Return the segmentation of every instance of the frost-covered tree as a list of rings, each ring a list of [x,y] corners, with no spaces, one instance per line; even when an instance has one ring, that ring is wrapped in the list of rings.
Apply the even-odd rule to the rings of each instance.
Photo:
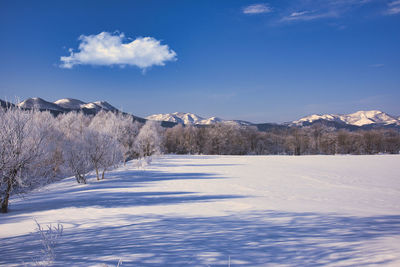
[[[116,139],[112,138],[106,143],[108,152],[105,157],[102,158],[99,163],[102,170],[101,180],[102,179],[104,179],[105,172],[109,170],[111,168],[115,167],[124,160],[124,153],[123,155],[124,148]]]
[[[65,136],[69,138],[72,138],[83,133],[84,129],[85,129],[89,126],[91,119],[89,116],[85,116],[83,113],[79,112],[70,112],[68,113],[59,115],[57,118],[58,122],[58,126]]]
[[[9,198],[12,193],[16,192],[20,192],[47,182],[47,179],[52,169],[42,162],[50,162],[50,157],[52,149],[52,138],[50,138],[55,129],[53,126],[54,121],[48,112],[44,113],[36,111],[25,111],[15,108],[10,108],[5,110],[0,109],[0,186],[1,212],[6,213],[8,210]]]
[[[138,124],[133,122],[132,117],[118,113],[101,111],[94,116],[89,117],[79,113],[69,113],[60,116],[59,121],[60,128],[64,134],[64,149],[63,156],[65,164],[70,173],[74,175],[79,183],[86,183],[86,173],[94,169],[98,180],[103,179],[105,172],[125,160],[131,158],[134,153],[134,140],[139,130]]]
[[[107,154],[109,151],[109,144],[112,140],[112,137],[109,135],[92,129],[88,129],[84,136],[84,142],[86,143],[87,149],[88,160],[90,161],[92,167],[95,169],[96,173],[97,180],[100,180],[99,174],[99,170],[101,166],[100,163],[108,156]]]
[[[133,122],[132,117],[121,113],[106,112],[102,111],[97,114],[92,120],[90,125],[92,129],[95,129],[100,132],[113,136],[120,145],[122,145],[123,159],[124,162],[131,159],[135,157],[137,153],[134,147],[134,141],[137,136],[139,132],[140,127],[140,123],[136,122]]]
[[[55,179],[63,176],[62,169],[63,159],[62,155],[63,143],[63,134],[57,126],[57,122],[53,115],[48,112],[34,112],[35,116],[33,118],[33,123],[43,131],[47,131],[45,133],[46,139],[45,156],[40,159],[36,164],[34,170],[31,171],[31,173],[35,173],[36,176],[40,176],[39,175],[51,178],[50,182]]]
[[[90,122],[89,118],[81,113],[69,112],[71,113],[65,114],[60,116],[59,121],[59,126],[61,130],[64,134],[63,157],[65,165],[70,173],[74,175],[78,183],[86,183],[86,175],[92,168],[92,166],[89,155],[89,146],[87,142],[86,142],[90,133],[88,126]]]
[[[147,121],[143,127],[141,128],[139,133],[135,141],[134,145],[140,157],[145,157],[160,153],[162,152],[163,136],[163,130],[162,130],[159,122],[151,121]]]
[[[63,234],[63,225],[59,223],[56,227],[50,224],[44,227],[38,223],[35,218],[35,220],[37,227],[35,235],[38,236],[41,242],[42,246],[39,256],[35,257],[35,262],[34,260],[36,266],[53,266],[55,258],[56,258],[56,254],[55,250],[56,246]]]
[[[77,136],[74,138],[67,138],[64,143],[63,155],[65,163],[68,169],[75,177],[78,183],[82,183],[86,184],[86,174],[92,169],[92,165],[90,160],[89,151],[89,147],[86,141],[84,136]],[[82,135],[86,135],[88,131],[84,131]]]
[[[87,148],[88,155],[91,166],[95,169],[96,173],[97,180],[100,180],[99,172],[102,171],[101,179],[104,179],[104,175],[107,170],[113,166],[117,165],[118,163],[122,162],[123,158],[123,149],[122,145],[118,142],[116,138],[110,134],[99,131],[96,131],[92,129],[88,129],[87,133],[85,135],[85,141]]]

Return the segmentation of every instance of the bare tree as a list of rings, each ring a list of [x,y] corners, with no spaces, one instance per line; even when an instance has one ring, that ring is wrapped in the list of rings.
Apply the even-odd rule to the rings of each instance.
[[[29,187],[34,187],[43,182],[47,179],[40,163],[45,159],[48,154],[48,148],[51,142],[49,136],[52,132],[52,120],[42,118],[43,114],[48,115],[48,113],[41,113],[37,111],[24,111],[15,108],[11,108],[6,110],[0,110],[0,183],[1,205],[1,212],[5,213],[8,211],[9,197],[14,192]]]

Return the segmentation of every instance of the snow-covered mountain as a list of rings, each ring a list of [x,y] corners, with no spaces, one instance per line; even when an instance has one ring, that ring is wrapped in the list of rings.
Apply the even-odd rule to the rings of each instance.
[[[163,122],[165,127],[173,127],[174,123],[189,125],[211,125],[217,123],[221,123],[248,126],[256,126],[260,129],[273,127],[302,126],[306,126],[321,121],[329,124],[330,126],[338,128],[346,128],[378,126],[389,127],[400,127],[400,117],[392,116],[384,112],[377,110],[372,110],[368,111],[359,111],[349,114],[328,114],[320,115],[316,114],[304,117],[298,120],[282,124],[259,123],[257,124],[245,121],[235,120],[226,120],[216,117],[205,118],[192,113],[186,113],[180,112],[161,114],[149,115],[146,119]],[[87,103],[77,99],[68,98],[60,99],[54,102],[49,102],[41,98],[36,97],[24,100],[16,105],[21,108],[30,109],[36,108],[42,110],[48,110],[57,114],[61,112],[67,112],[73,110],[78,110],[82,111],[86,114],[95,114],[101,110],[112,111],[119,111],[106,101],[97,101]],[[0,104],[3,107],[14,106],[8,102],[1,100]],[[145,119],[137,117],[132,115],[136,119],[144,123]]]
[[[360,126],[371,125],[375,124],[382,125],[395,125],[400,126],[400,119],[389,115],[388,114],[378,110],[371,110],[369,111],[358,111],[354,113],[342,115],[338,114],[332,114],[318,115],[316,114],[301,118],[301,119],[291,122],[290,125],[300,126],[305,125],[321,120],[332,121],[349,125]]]
[[[75,110],[81,109],[82,105],[85,105],[86,103],[80,100],[69,98],[64,98],[66,99],[61,99],[54,102],[54,104],[58,105],[66,109],[70,109]]]
[[[107,102],[105,101],[96,101],[92,103],[95,104],[105,110],[110,111],[117,111],[117,109],[113,106]]]
[[[112,111],[117,111],[117,109],[105,101],[98,101],[87,103],[84,102],[80,100],[69,98],[64,98],[66,99],[61,99],[54,102],[54,104],[56,104],[66,109],[75,110],[79,110],[84,108],[87,109],[91,109],[97,111],[103,110]]]
[[[29,98],[17,104],[18,107],[27,109],[31,109],[35,108],[36,109],[53,111],[58,112],[65,112],[73,110],[81,110],[89,114],[95,114],[101,110],[112,111],[118,111],[117,109],[105,101],[98,101],[87,103],[77,99],[67,98],[58,100],[52,103],[45,100],[41,98],[36,97],[34,98]]]
[[[156,114],[145,117],[149,120],[160,121],[166,121],[171,122],[188,125],[209,125],[217,123],[237,124],[240,125],[252,125],[252,123],[243,121],[235,120],[224,120],[220,118],[216,117],[204,118],[192,113],[175,112],[175,113],[160,114]]]
[[[167,121],[181,124],[190,125],[200,125],[204,124],[206,125],[218,122],[221,122],[222,120],[216,117],[213,117],[206,119],[195,114],[190,113],[176,112],[175,113],[159,114],[151,115],[145,118],[149,120],[162,121]]]
[[[54,103],[50,102],[47,101],[41,98],[36,97],[34,98],[29,98],[17,104],[18,107],[28,109],[35,109],[48,110],[61,111],[61,112],[66,110],[62,107]]]

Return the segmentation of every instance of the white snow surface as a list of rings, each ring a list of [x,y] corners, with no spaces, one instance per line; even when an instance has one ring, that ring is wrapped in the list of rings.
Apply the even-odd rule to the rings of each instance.
[[[78,185],[74,178],[68,178],[21,197],[12,196],[9,214],[0,214],[0,266],[20,266],[31,261],[40,251],[40,243],[34,234],[35,226],[34,217],[41,225],[63,223],[64,234],[56,248],[56,260],[54,266],[100,266],[104,263],[114,267],[121,258],[124,266],[228,266],[229,257],[231,266],[400,266],[400,155],[348,156],[186,156],[167,155],[153,159],[153,163],[144,169],[137,169],[135,160],[107,174],[105,180],[97,182],[92,174],[87,185]]]
[[[105,101],[97,101],[93,102],[93,103],[105,110],[109,111],[113,111],[117,110],[116,108],[107,102]]]
[[[342,115],[332,114],[318,115],[316,114],[308,116],[292,122],[293,125],[301,125],[305,122],[313,122],[317,120],[323,119],[324,120],[342,122],[346,124],[358,126],[373,124],[380,124],[387,125],[391,124],[400,125],[400,119],[389,115],[381,111],[377,110],[371,110],[369,111],[358,111],[354,113],[350,114]]]
[[[54,102],[54,104],[56,104],[62,107],[67,109],[71,109],[75,110],[76,109],[80,109],[82,105],[85,105],[86,103],[80,100],[76,99],[68,98],[64,98],[66,99],[60,99]]]

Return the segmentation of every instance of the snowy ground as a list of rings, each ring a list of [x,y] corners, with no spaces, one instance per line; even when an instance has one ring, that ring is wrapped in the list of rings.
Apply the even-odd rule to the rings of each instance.
[[[228,266],[229,256],[232,266],[368,266],[373,265],[400,266],[400,156],[379,155],[373,156],[164,156],[154,160],[152,165],[143,170],[136,169],[133,163],[109,173],[104,181],[98,182],[92,177],[87,185],[77,185],[74,179],[69,178],[21,198],[12,198],[9,214],[0,214],[0,266],[18,266],[29,262],[40,250],[39,241],[34,234],[35,226],[34,218],[43,225],[60,222],[64,225],[64,234],[57,247],[56,266],[91,266],[104,263],[115,266],[119,259],[123,260],[123,266]]]

